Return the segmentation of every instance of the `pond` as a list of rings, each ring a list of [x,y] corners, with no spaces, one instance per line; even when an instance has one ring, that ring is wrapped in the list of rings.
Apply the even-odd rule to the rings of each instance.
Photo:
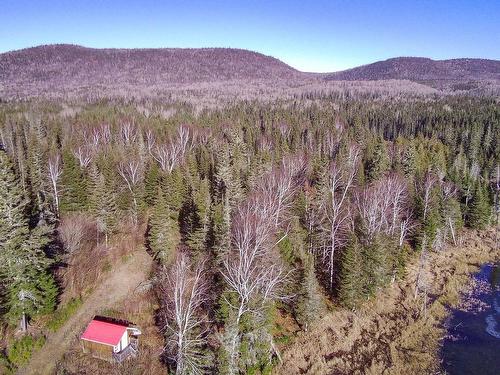
[[[450,316],[446,323],[447,334],[443,342],[441,355],[443,370],[450,375],[463,375],[467,374],[500,375],[500,263],[483,265],[478,273],[473,276],[471,289],[463,295],[460,305],[452,311]]]

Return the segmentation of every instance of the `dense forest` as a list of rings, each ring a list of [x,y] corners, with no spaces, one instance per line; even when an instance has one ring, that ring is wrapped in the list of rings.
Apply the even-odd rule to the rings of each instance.
[[[31,322],[49,319],[59,311],[58,305],[79,299],[108,247],[127,231],[140,231],[144,246],[156,263],[150,280],[156,303],[156,327],[164,339],[161,361],[175,374],[269,374],[281,356],[277,341],[277,320],[286,315],[306,332],[326,311],[340,307],[351,309],[376,296],[376,292],[404,276],[406,262],[416,258],[423,268],[429,252],[440,250],[447,243],[457,243],[462,227],[485,228],[497,218],[500,153],[500,107],[495,99],[454,96],[389,100],[375,96],[323,95],[318,93],[276,103],[238,102],[220,109],[196,110],[184,103],[105,101],[89,103],[59,103],[39,101],[0,104],[0,312],[5,356],[1,364],[12,371],[22,360],[21,342],[36,346],[37,338],[30,333]],[[426,306],[428,280],[422,275],[415,284],[415,296]],[[13,332],[20,329],[29,333],[20,339]]]

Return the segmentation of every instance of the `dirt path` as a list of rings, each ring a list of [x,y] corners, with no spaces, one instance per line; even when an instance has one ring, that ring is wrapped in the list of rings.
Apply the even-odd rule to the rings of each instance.
[[[44,347],[36,352],[28,365],[18,371],[18,375],[48,375],[53,373],[57,362],[59,361],[93,316],[106,309],[111,308],[129,295],[134,292],[138,285],[147,278],[151,268],[152,258],[143,250],[137,250],[123,263],[115,267],[110,272],[108,278],[101,283],[83,303],[76,313],[56,332],[48,336]]]

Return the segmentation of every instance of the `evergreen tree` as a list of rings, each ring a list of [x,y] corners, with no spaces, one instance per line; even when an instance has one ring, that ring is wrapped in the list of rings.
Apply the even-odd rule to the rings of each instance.
[[[0,267],[2,288],[5,292],[2,303],[9,321],[14,322],[22,318],[23,330],[26,326],[25,316],[33,316],[39,313],[52,311],[55,306],[55,298],[57,294],[57,288],[53,278],[48,271],[51,261],[46,255],[44,250],[51,241],[52,228],[40,222],[33,230],[29,226],[29,218],[26,214],[27,203],[11,164],[5,151],[0,149]]]
[[[117,210],[115,194],[112,188],[107,183],[103,175],[99,171],[96,166],[92,166],[91,171],[91,177],[93,188],[91,207],[93,214],[97,221],[97,225],[100,232],[104,234],[106,247],[108,244],[109,236],[114,232],[117,222]]]
[[[401,162],[403,172],[408,178],[408,176],[412,176],[415,172],[416,167],[415,166],[415,154],[416,152],[415,147],[413,142],[410,142],[409,144],[404,151]]]
[[[145,203],[149,206],[153,206],[157,198],[157,195],[161,179],[161,171],[157,163],[150,163],[150,164],[146,171],[145,176],[145,188],[144,197]]]
[[[363,292],[366,298],[374,295],[378,288],[385,284],[387,280],[387,278],[391,271],[391,265],[388,261],[388,246],[386,246],[385,240],[379,236],[369,243],[365,244],[361,247],[362,262],[362,270]]]
[[[198,182],[196,190],[192,192],[193,206],[193,210],[190,215],[191,217],[192,227],[187,240],[188,245],[194,250],[201,253],[205,248],[207,244],[207,236],[209,228],[210,210],[211,201],[209,187],[208,179],[205,178]]]
[[[63,191],[61,198],[60,209],[61,212],[71,212],[85,209],[88,205],[87,184],[87,180],[84,172],[81,168],[77,160],[69,150],[65,150],[62,155],[63,169],[61,177],[61,184]]]
[[[212,214],[210,236],[210,244],[215,256],[217,262],[221,263],[230,247],[230,227],[231,221],[230,216],[229,199],[225,195],[223,201],[213,206],[211,216]]]
[[[217,166],[216,180],[217,186],[217,191],[220,197],[227,196],[230,208],[234,208],[239,203],[243,197],[243,191],[239,173],[235,172],[233,165],[232,166],[229,150],[225,149],[220,155]]]
[[[296,308],[296,314],[298,322],[307,330],[310,324],[319,319],[324,309],[324,304],[323,302],[319,284],[315,274],[314,263],[314,258],[310,255],[305,258],[304,267],[302,280]]]
[[[390,162],[386,146],[384,140],[378,140],[371,155],[369,157],[366,163],[365,172],[368,181],[370,182],[378,179],[388,170],[390,166]]]
[[[353,235],[343,253],[340,273],[339,294],[338,292],[339,298],[342,304],[350,308],[354,307],[364,294],[364,281],[362,273],[363,262],[362,255],[362,249],[361,245],[355,236]]]
[[[148,236],[148,244],[155,257],[159,259],[162,264],[167,265],[171,263],[175,257],[176,248],[180,240],[179,229],[177,222],[173,219],[167,200],[163,191],[159,190],[157,194],[157,199],[155,203],[151,217],[149,221]]]
[[[478,183],[473,193],[473,194],[467,222],[471,228],[480,229],[484,229],[488,225],[491,214],[491,209],[489,200],[486,192],[484,188]]]
[[[174,215],[177,215],[183,204],[187,195],[187,190],[186,186],[184,182],[183,176],[179,168],[175,168],[170,174],[163,174],[161,180],[161,189],[165,194],[169,207]]]
[[[40,211],[46,200],[46,199],[43,195],[44,187],[43,170],[42,165],[44,165],[43,156],[43,152],[41,147],[40,142],[36,137],[32,136],[28,149],[28,154],[29,176],[31,190],[30,193],[33,204],[35,210],[37,209]]]

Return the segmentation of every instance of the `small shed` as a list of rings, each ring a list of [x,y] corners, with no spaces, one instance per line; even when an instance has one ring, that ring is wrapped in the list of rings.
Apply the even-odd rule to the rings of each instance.
[[[88,325],[80,338],[82,343],[83,351],[95,357],[111,362],[121,362],[126,359],[137,355],[138,351],[138,337],[141,333],[139,329],[131,326],[125,322],[119,321],[115,321],[109,318],[95,317]]]

